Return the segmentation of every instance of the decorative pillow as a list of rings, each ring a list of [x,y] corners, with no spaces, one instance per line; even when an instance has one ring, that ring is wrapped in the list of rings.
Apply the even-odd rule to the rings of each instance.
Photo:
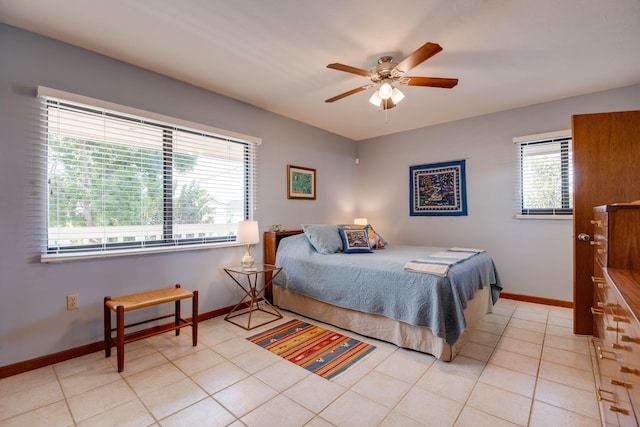
[[[339,233],[342,240],[343,248],[343,253],[369,253],[373,252],[370,246],[368,235],[368,228],[363,229],[347,228],[338,228]]]
[[[379,235],[378,235],[370,224],[365,225],[353,224],[342,224],[337,226],[340,228],[351,229],[363,229],[368,228],[368,234],[369,242],[371,249],[383,249],[388,243]]]
[[[320,224],[303,224],[302,226],[303,230],[309,241],[316,250],[318,252],[322,254],[329,254],[339,252],[343,249],[342,241],[338,232],[338,228],[336,225]]]

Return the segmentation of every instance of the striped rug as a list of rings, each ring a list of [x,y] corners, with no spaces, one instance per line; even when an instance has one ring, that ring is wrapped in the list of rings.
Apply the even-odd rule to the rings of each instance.
[[[248,340],[295,364],[327,379],[331,379],[343,372],[362,358],[374,350],[376,347],[360,341],[320,327],[295,319],[248,338]]]

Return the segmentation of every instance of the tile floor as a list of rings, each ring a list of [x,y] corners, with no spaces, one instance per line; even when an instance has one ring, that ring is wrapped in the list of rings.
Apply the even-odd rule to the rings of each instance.
[[[502,299],[470,336],[460,355],[451,363],[439,362],[429,355],[398,348],[389,344],[345,333],[376,345],[376,350],[336,379],[328,381],[290,363],[247,341],[246,337],[275,325],[271,324],[248,332],[219,318],[200,323],[199,346],[192,348],[188,328],[177,338],[172,332],[127,345],[124,373],[119,374],[115,368],[115,357],[107,358],[100,352],[0,380],[0,426],[279,426],[432,426],[492,426],[600,426],[599,411],[596,398],[590,346],[587,338],[572,335],[572,310]],[[299,316],[285,312],[285,321]]]

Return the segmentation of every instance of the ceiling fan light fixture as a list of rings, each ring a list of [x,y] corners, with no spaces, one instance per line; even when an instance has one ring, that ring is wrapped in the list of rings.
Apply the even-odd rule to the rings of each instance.
[[[384,79],[383,82],[380,87],[378,92],[381,99],[386,99],[384,100],[391,98],[391,97],[393,93],[393,87],[391,84],[389,79]]]
[[[379,108],[387,109],[395,107],[405,96],[398,88],[392,87],[391,97],[383,98],[380,93],[383,89],[376,90],[369,99],[369,102]]]
[[[397,105],[399,102],[405,98],[405,96],[399,89],[395,88],[393,88],[391,98],[393,102],[393,103]]]
[[[369,99],[369,102],[377,107],[380,107],[382,100],[378,93],[378,90],[376,90]]]

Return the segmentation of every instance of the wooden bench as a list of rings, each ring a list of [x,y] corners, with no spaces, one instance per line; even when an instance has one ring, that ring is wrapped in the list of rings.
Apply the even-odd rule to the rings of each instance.
[[[106,358],[111,356],[111,347],[115,344],[117,351],[118,372],[122,372],[124,367],[124,344],[174,330],[177,337],[182,327],[192,326],[192,340],[193,346],[197,346],[198,300],[198,291],[187,291],[177,284],[173,287],[113,298],[107,295],[104,299],[104,342]],[[127,325],[124,324],[124,314],[125,312],[170,302],[175,302],[175,311],[171,314]],[[136,326],[170,317],[174,317],[175,321],[173,326],[156,327],[148,330],[133,332],[125,335],[125,328]],[[192,298],[192,321],[188,321],[180,317],[180,308],[181,300]],[[111,311],[116,312],[116,328],[111,328]],[[111,337],[113,331],[117,332],[115,338]]]

